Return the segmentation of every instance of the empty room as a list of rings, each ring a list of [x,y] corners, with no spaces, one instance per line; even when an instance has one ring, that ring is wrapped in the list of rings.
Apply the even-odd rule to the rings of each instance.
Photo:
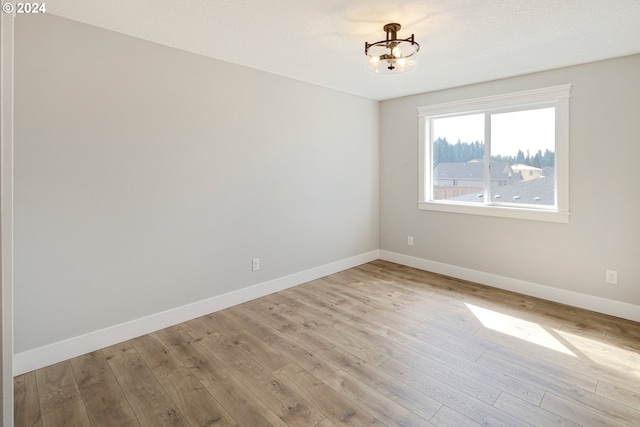
[[[7,426],[593,426],[640,426],[640,7],[638,0],[547,0],[247,1],[57,0],[49,2],[2,3],[1,55],[2,425]]]

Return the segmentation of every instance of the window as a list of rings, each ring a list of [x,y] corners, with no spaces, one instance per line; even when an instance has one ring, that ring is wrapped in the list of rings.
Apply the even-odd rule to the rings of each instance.
[[[569,213],[568,200],[568,117],[570,85],[559,86],[423,107],[418,108],[420,148],[420,209],[559,222],[568,222]]]

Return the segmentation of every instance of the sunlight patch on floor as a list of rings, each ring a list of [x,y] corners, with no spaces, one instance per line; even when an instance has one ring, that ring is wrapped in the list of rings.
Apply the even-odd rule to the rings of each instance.
[[[559,352],[576,357],[574,353],[548,331],[544,328],[537,324],[492,310],[465,303],[466,306],[485,327],[547,348]],[[553,333],[558,333],[554,329]]]
[[[636,351],[619,347],[605,342],[560,330],[555,332],[565,341],[585,355],[591,360],[610,369],[615,369],[634,376],[640,379],[640,354]]]

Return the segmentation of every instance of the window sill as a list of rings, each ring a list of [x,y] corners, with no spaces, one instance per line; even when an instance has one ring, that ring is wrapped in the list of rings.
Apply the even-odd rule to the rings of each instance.
[[[524,208],[500,206],[476,206],[469,204],[452,203],[442,202],[418,202],[418,209],[424,210],[453,213],[498,217],[527,220],[552,222],[559,223],[569,223],[569,212],[562,212],[555,210],[544,210]]]

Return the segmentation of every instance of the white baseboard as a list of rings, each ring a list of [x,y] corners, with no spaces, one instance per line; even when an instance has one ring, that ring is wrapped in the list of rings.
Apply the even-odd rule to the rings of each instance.
[[[640,322],[640,306],[579,293],[447,264],[382,250],[373,251],[252,286],[107,328],[24,352],[15,354],[13,361],[14,375],[19,375],[149,333],[270,294],[375,260],[380,259],[465,280],[598,312]]]
[[[378,259],[379,251],[375,250],[370,252],[265,282],[235,291],[138,319],[41,347],[15,354],[13,360],[14,376],[28,372],[140,336],[245,302],[295,286]]]
[[[461,267],[387,251],[380,250],[380,259],[416,268],[498,288],[573,306],[634,321],[640,322],[640,306],[548,286]]]

